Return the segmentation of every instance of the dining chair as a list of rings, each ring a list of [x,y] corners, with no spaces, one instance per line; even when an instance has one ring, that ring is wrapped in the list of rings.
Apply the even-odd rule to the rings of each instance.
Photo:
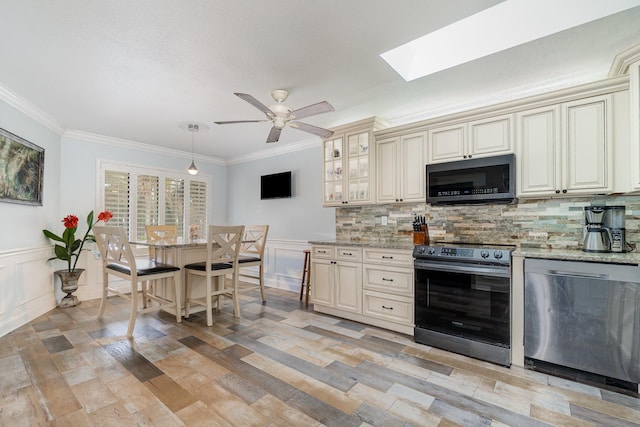
[[[127,337],[132,337],[137,315],[163,307],[175,309],[177,323],[181,322],[181,272],[179,267],[158,262],[152,259],[136,259],[134,255],[123,227],[103,226],[94,226],[93,230],[97,245],[101,256],[103,268],[103,283],[102,298],[98,315],[98,320],[103,317],[109,293],[117,295],[130,302],[130,315],[127,333]],[[174,301],[147,292],[147,282],[155,281],[157,285],[170,283],[166,280],[158,281],[160,279],[173,279],[174,291]],[[109,274],[130,281],[130,292],[121,291],[109,285]],[[158,305],[147,307],[148,300],[156,301]],[[142,294],[141,303],[138,302],[138,293]],[[138,283],[140,283],[140,291],[138,291]]]
[[[266,298],[264,287],[264,254],[269,225],[245,225],[244,236],[241,245],[239,258],[240,278],[246,278],[258,280],[261,293],[262,301],[265,302]],[[258,272],[256,276],[253,269],[248,271],[248,267],[254,267],[258,266]],[[250,290],[253,288],[245,288],[242,290]]]
[[[175,225],[145,225],[146,237],[147,242],[152,243],[156,243],[177,244],[177,226]],[[158,259],[158,249],[150,245],[149,250],[149,257],[157,262],[167,263],[168,261],[166,258]],[[146,292],[149,294],[155,294],[155,290],[151,281]],[[167,251],[161,251],[161,253],[166,255]]]
[[[177,243],[177,225],[145,225],[147,241],[152,243],[160,241],[163,241],[170,244],[173,244]]]
[[[207,244],[207,261],[188,264],[184,266],[186,274],[185,285],[186,292],[185,315],[189,317],[191,304],[193,303],[206,306],[207,325],[211,326],[213,322],[212,309],[214,298],[219,309],[219,296],[230,297],[233,301],[234,317],[240,318],[240,310],[238,298],[238,258],[245,226],[209,226]],[[193,276],[205,277],[205,298],[192,298]],[[225,279],[227,274],[232,274],[229,288]],[[212,288],[212,281],[215,277],[215,289]]]

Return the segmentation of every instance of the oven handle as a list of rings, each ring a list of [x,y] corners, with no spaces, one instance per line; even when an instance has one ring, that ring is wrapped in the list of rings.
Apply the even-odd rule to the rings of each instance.
[[[414,268],[421,270],[431,270],[447,272],[462,273],[467,273],[488,276],[510,278],[510,267],[504,267],[482,266],[475,265],[452,263],[447,262],[445,263],[436,263],[420,260],[416,260],[414,264]]]

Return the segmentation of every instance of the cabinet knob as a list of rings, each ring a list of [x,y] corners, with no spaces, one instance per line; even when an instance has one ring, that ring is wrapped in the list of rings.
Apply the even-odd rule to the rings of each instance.
[[[463,155],[463,158],[466,159],[467,157],[467,155]]]
[[[563,189],[562,192],[563,193],[567,193],[567,189]]]
[[[468,155],[468,158],[472,158],[472,155]]]
[[[558,194],[560,193],[560,190],[556,190],[555,193]]]

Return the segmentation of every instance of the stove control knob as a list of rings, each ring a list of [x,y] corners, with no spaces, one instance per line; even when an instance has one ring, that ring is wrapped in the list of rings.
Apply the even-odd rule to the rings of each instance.
[[[503,253],[500,251],[495,251],[494,253],[494,257],[497,259],[501,259],[503,257]]]
[[[435,252],[435,248],[431,247],[428,248],[428,253],[429,255],[433,255]]]
[[[484,249],[482,250],[481,250],[480,254],[482,258],[486,258],[485,259],[489,257],[489,251],[485,249]]]
[[[416,249],[416,250],[419,254],[423,254],[425,252],[425,248],[422,246],[418,246]]]

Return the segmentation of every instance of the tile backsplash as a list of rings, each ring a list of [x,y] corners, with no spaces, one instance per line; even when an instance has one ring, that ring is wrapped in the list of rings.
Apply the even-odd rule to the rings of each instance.
[[[433,206],[422,203],[410,204],[394,204],[336,208],[336,239],[340,241],[363,241],[381,243],[412,242],[412,224],[414,214],[426,216],[431,242],[458,242],[500,244],[546,248],[581,249],[584,224],[584,207],[593,204],[626,206],[626,234],[628,243],[634,244],[640,241],[640,196],[599,196],[591,198],[548,199],[522,200],[515,204],[504,204]],[[387,225],[382,225],[383,217],[387,217]]]

